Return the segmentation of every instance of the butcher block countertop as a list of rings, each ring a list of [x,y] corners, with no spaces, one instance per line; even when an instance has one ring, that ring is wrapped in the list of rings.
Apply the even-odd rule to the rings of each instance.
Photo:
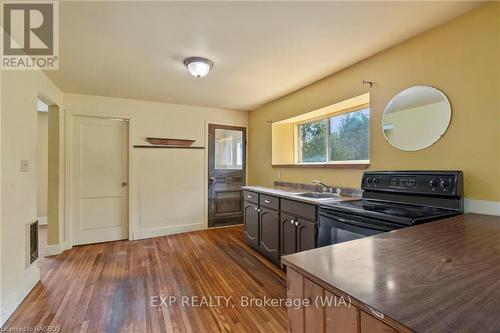
[[[500,332],[500,217],[474,214],[467,214],[361,239],[311,250],[283,257],[281,262],[330,291],[347,294],[359,303],[365,304],[405,327],[416,332]]]

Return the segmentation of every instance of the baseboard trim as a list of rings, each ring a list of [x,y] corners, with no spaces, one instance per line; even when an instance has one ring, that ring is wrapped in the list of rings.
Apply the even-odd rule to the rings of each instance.
[[[61,243],[60,244],[61,252],[63,252],[67,250],[72,248],[72,245],[68,242],[70,241],[66,241]]]
[[[57,255],[62,253],[62,249],[59,243],[54,245],[48,245],[46,246],[46,250],[45,252],[46,256],[52,256]]]
[[[46,217],[37,217],[38,223],[40,225],[47,225],[48,223],[48,218]]]
[[[40,271],[37,265],[37,260],[25,270],[24,279],[20,286],[12,293],[5,298],[2,302],[0,310],[0,327],[2,327],[5,323],[15,311],[24,299],[31,291],[40,280]]]
[[[202,230],[206,229],[205,223],[195,223],[197,224],[180,225],[155,228],[148,229],[132,232],[133,240],[145,239],[149,238],[158,237],[174,234]]]
[[[471,199],[464,199],[464,211],[467,213],[474,213],[490,215],[500,216],[500,202],[495,201],[491,201]]]

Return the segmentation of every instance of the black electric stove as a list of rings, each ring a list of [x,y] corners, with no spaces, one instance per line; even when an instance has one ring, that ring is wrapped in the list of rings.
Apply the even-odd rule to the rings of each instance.
[[[364,172],[361,187],[363,191],[362,200],[327,203],[320,205],[319,216],[318,246],[330,245],[398,229],[417,224],[428,222],[463,213],[463,175],[461,171],[384,171],[380,172]]]

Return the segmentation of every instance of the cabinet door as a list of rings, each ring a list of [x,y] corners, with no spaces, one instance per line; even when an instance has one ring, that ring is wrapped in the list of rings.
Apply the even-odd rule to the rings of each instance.
[[[279,263],[280,259],[279,250],[279,233],[280,227],[279,212],[274,210],[265,208],[260,208],[260,227],[259,248],[262,253],[268,258],[274,262]]]
[[[247,243],[252,246],[258,248],[259,222],[259,218],[258,205],[245,201],[244,204],[244,238]]]
[[[281,255],[285,255],[292,254],[296,252],[296,228],[295,223],[297,222],[295,217],[281,212],[280,224],[281,238]]]
[[[316,243],[317,227],[315,222],[310,221],[298,218],[297,223],[298,221],[297,230],[297,252],[300,252],[316,248]]]

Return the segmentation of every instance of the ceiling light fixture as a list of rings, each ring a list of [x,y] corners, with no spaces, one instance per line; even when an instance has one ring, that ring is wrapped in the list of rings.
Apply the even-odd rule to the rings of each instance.
[[[213,64],[211,61],[205,58],[199,57],[189,57],[184,60],[184,64],[192,75],[199,78],[206,76],[209,72]]]

